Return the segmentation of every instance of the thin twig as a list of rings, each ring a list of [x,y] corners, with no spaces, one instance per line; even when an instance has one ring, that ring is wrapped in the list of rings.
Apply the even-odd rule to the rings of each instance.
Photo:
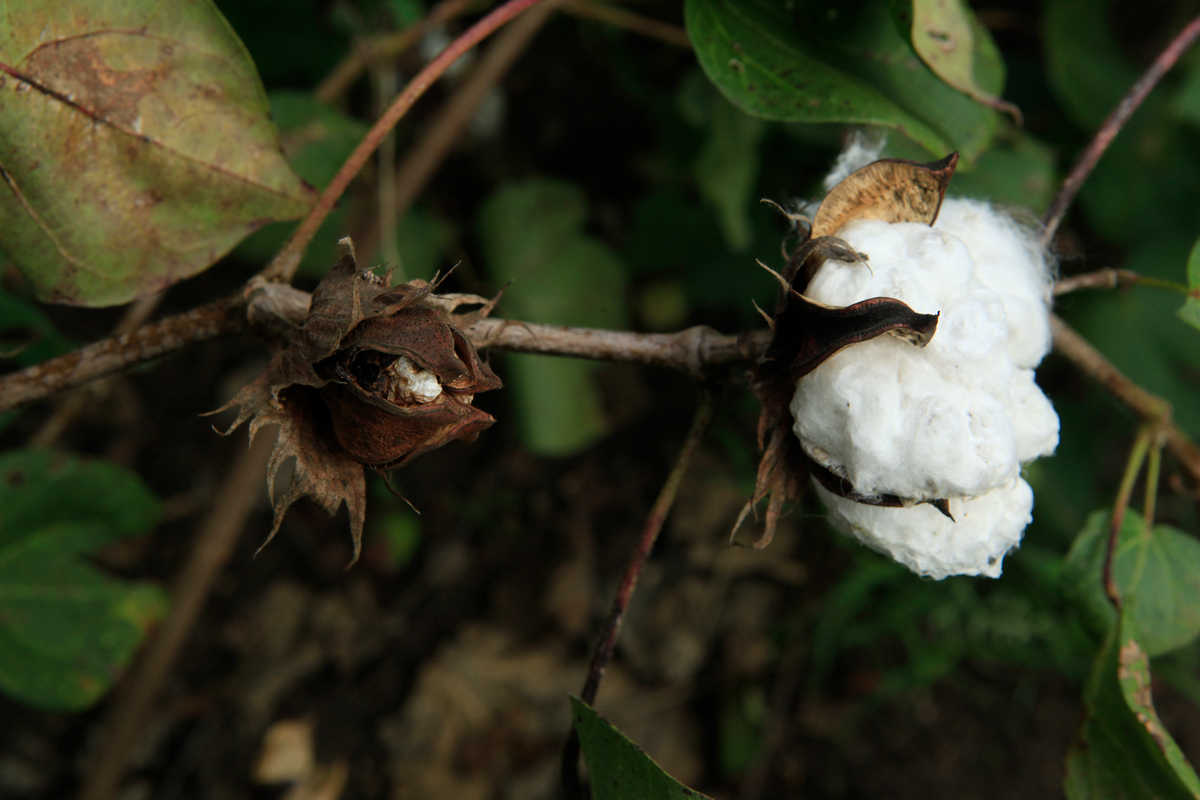
[[[1148,539],[1152,532],[1156,509],[1156,505],[1161,469],[1161,451],[1164,445],[1160,431],[1155,428],[1148,459],[1143,514],[1144,528],[1143,535]]]
[[[223,299],[188,312],[145,325],[131,332],[99,341],[69,353],[3,376],[0,380],[0,409],[6,411],[32,403],[62,391],[83,385],[94,380],[179,351],[192,345],[236,333],[246,328],[245,302],[240,295]]]
[[[593,705],[602,679],[611,657],[622,622],[641,573],[674,502],[683,479],[712,420],[715,402],[710,391],[704,390],[684,445],[645,522],[641,536],[627,564],[599,639],[594,650],[587,678],[580,697],[587,705]],[[568,793],[579,793],[578,759],[579,745],[577,736],[571,735],[565,747],[562,767],[564,787]]]
[[[591,19],[618,27],[633,33],[653,38],[676,47],[691,50],[692,46],[689,36],[683,28],[620,8],[590,0],[567,0],[562,8],[567,12],[578,17]]]
[[[114,698],[101,746],[83,780],[77,800],[108,800],[115,795],[133,750],[140,740],[160,689],[175,663],[205,605],[217,577],[229,558],[248,517],[263,495],[262,479],[273,444],[271,437],[259,435],[248,450],[239,453],[218,494],[214,506],[197,528],[188,561],[176,581],[171,614],[149,641]]]
[[[1114,138],[1158,82],[1200,35],[1200,15],[1189,23],[1155,60],[1108,116],[1079,158],[1043,216],[1042,246],[1047,245],[1053,238],[1065,214],[1083,183]]]
[[[420,139],[411,147],[392,178],[393,194],[389,197],[396,219],[402,218],[420,195],[444,161],[483,101],[524,51],[562,0],[545,0],[542,6],[531,11],[498,35],[468,76],[462,82],[426,128]],[[372,235],[366,235],[359,245],[359,252],[370,255],[377,247]],[[379,233],[381,242],[385,240],[385,231]]]
[[[318,198],[317,202],[278,253],[260,274],[269,281],[290,282],[311,239],[350,183],[386,136],[430,86],[460,57],[504,24],[544,0],[509,0],[475,24],[451,43],[412,80],[362,140]]]
[[[1053,292],[1056,296],[1084,289],[1111,289],[1136,285],[1165,289],[1186,295],[1190,293],[1190,288],[1180,283],[1142,275],[1131,270],[1106,268],[1092,272],[1063,278],[1054,285]]]
[[[380,60],[394,60],[405,52],[431,30],[466,13],[476,4],[476,0],[445,0],[432,9],[428,15],[413,25],[401,31],[389,33],[373,38],[370,43],[371,52]],[[366,71],[366,59],[361,49],[353,48],[334,69],[314,90],[315,98],[331,104],[341,98]]]
[[[1110,521],[1110,528],[1106,546],[1102,575],[1103,587],[1110,601],[1117,610],[1121,609],[1122,598],[1113,576],[1113,566],[1125,515],[1135,482],[1149,450],[1153,432],[1151,426],[1143,426],[1131,450],[1114,505]]]
[[[1164,400],[1146,391],[1134,383],[1113,365],[1087,341],[1056,315],[1051,315],[1051,325],[1055,349],[1083,373],[1099,383],[1101,387],[1137,416],[1144,423],[1161,427],[1162,435],[1168,449],[1188,472],[1193,486],[1200,486],[1200,449],[1189,437],[1170,422],[1170,405]]]

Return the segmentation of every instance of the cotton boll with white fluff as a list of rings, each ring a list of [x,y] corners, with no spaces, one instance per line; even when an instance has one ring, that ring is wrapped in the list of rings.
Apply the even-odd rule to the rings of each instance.
[[[919,313],[939,314],[937,331],[924,349],[886,335],[842,349],[798,382],[791,405],[795,433],[812,459],[849,481],[861,495],[893,495],[915,502],[948,498],[953,521],[928,504],[891,508],[861,504],[818,489],[838,526],[923,574],[938,578],[954,574],[999,575],[1003,554],[1017,544],[1029,519],[1033,493],[1019,477],[1020,464],[1055,450],[1059,419],[1033,380],[1033,369],[1049,348],[1050,271],[1032,237],[1013,221],[982,202],[946,200],[935,225],[859,220],[847,224],[837,235],[870,259],[864,263],[824,262],[804,293],[824,305],[845,306],[873,297],[897,298]]]

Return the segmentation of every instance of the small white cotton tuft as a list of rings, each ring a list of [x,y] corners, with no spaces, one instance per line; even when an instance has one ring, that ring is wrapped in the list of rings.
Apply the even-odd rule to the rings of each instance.
[[[839,155],[831,172],[824,180],[824,188],[826,192],[854,172],[877,160],[886,144],[886,136],[879,134],[872,135],[861,130],[856,130],[845,150]]]
[[[873,297],[898,298],[920,313],[939,315],[937,331],[924,349],[887,335],[843,349],[798,382],[791,406],[796,434],[808,455],[851,482],[859,494],[889,494],[916,501],[949,498],[954,523],[927,503],[902,509],[866,506],[819,491],[839,527],[925,575],[939,578],[954,574],[999,576],[1003,555],[1017,544],[1029,519],[1033,493],[1019,476],[1021,463],[1052,453],[1058,442],[1058,416],[1033,379],[1033,369],[1050,348],[1049,307],[1052,274],[1031,233],[983,202],[947,199],[935,225],[860,220],[847,224],[837,235],[870,259],[864,263],[825,262],[805,293],[826,305],[845,306]]]

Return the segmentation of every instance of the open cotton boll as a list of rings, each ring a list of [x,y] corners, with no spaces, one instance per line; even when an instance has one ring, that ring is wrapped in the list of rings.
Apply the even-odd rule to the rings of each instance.
[[[953,521],[928,504],[901,508],[871,506],[838,497],[818,487],[838,526],[923,574],[938,577],[954,574],[999,575],[1002,555],[1018,542],[1031,513],[1032,492],[1019,477],[1020,464],[1053,451],[1058,442],[1058,416],[1033,379],[1033,369],[1049,349],[1050,273],[1030,234],[989,206],[975,201],[946,200],[935,225],[856,220],[836,234],[869,259],[864,263],[824,262],[804,294],[825,305],[847,306],[875,296],[899,299],[919,313],[939,314],[936,333],[923,349],[886,335],[842,349],[798,382],[792,401],[793,429],[808,456],[851,483],[861,495],[893,495],[913,501],[949,499]]]
[[[1032,490],[1023,479],[1018,478],[975,499],[954,498],[949,501],[953,522],[928,504],[905,508],[889,508],[866,505],[839,497],[816,485],[817,491],[829,512],[835,526],[872,548],[889,556],[918,574],[939,580],[954,575],[976,575],[996,578],[1001,574],[1003,557],[1019,543],[1024,529],[1030,522],[1033,499]]]

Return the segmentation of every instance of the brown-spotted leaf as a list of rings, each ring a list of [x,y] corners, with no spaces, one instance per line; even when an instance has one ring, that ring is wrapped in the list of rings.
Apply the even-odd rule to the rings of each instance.
[[[851,220],[870,219],[890,222],[922,222],[931,225],[936,219],[947,187],[958,161],[958,153],[952,153],[943,159],[925,164],[899,159],[888,159],[877,161],[852,173],[834,187],[824,199],[813,221],[811,236],[815,238],[834,235]]]
[[[266,96],[249,55],[210,0],[49,0],[5,4],[0,36],[0,218],[0,245],[17,263],[40,300],[95,306],[119,304],[158,290],[208,267],[248,234],[271,221],[298,217],[316,197],[288,165],[269,115]]]
[[[991,42],[977,42],[977,36],[981,34],[986,41],[988,35],[962,0],[912,0],[911,41],[914,49],[924,63],[946,83],[980,103],[1009,114],[1020,124],[1021,116],[1017,107],[1001,99],[981,86],[975,74],[976,58],[980,43],[995,48]]]

